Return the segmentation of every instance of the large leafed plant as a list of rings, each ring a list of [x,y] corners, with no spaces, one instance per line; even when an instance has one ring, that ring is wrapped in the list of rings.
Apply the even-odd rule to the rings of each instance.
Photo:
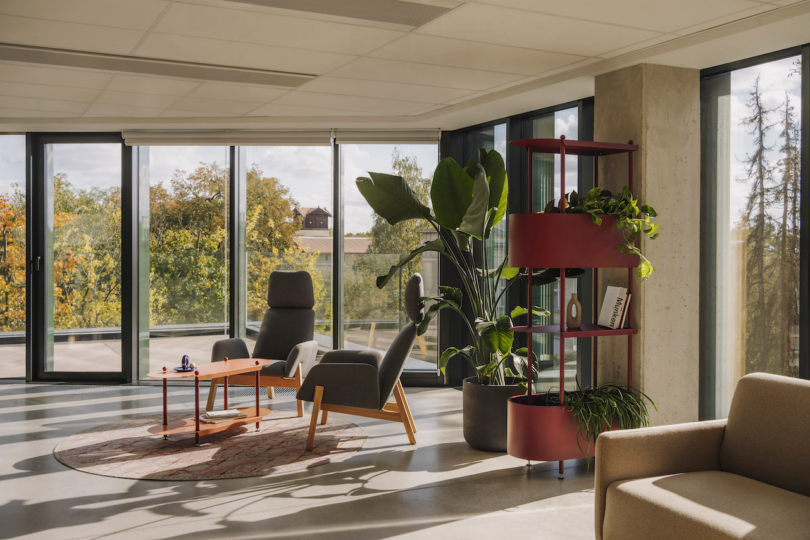
[[[462,348],[450,347],[440,357],[439,366],[443,373],[449,360],[458,355],[473,364],[481,384],[502,384],[509,380],[521,379],[521,373],[525,373],[526,349],[512,350],[514,335],[510,329],[513,325],[512,318],[528,314],[527,308],[517,307],[508,315],[498,315],[497,306],[509,287],[521,279],[519,268],[507,267],[507,257],[495,268],[489,268],[488,240],[492,230],[504,219],[507,204],[508,184],[504,162],[499,152],[480,149],[478,162],[471,160],[464,168],[451,158],[445,158],[437,166],[433,176],[430,195],[432,209],[421,202],[402,177],[375,172],[357,179],[358,188],[373,210],[392,225],[409,220],[426,219],[437,233],[439,237],[415,249],[389,270],[388,274],[377,278],[377,286],[382,289],[396,274],[400,267],[420,254],[428,251],[439,253],[456,268],[461,279],[462,288],[438,286],[439,296],[421,298],[429,305],[424,319],[418,328],[419,335],[424,334],[439,311],[449,309],[457,313],[464,322],[473,344]],[[545,275],[541,270],[536,272],[537,284],[553,282],[557,276]],[[550,313],[543,308],[533,307],[535,315],[546,316]],[[511,371],[508,361],[510,357],[517,373]],[[481,250],[479,256],[472,256],[475,249]]]

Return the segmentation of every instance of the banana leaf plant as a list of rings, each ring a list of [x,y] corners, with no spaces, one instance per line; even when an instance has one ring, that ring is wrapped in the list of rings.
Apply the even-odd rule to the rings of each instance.
[[[508,181],[503,159],[498,152],[480,149],[478,162],[471,160],[464,168],[451,158],[442,159],[434,171],[430,194],[431,208],[422,203],[402,177],[386,174],[369,172],[369,177],[359,177],[356,182],[360,192],[374,211],[392,225],[412,219],[427,220],[438,234],[438,238],[415,249],[376,281],[377,288],[383,288],[396,275],[400,267],[424,252],[436,252],[457,269],[464,288],[438,286],[438,296],[422,297],[421,302],[430,302],[424,319],[418,327],[418,334],[423,336],[431,322],[441,310],[449,309],[457,314],[465,323],[472,345],[461,348],[450,347],[441,354],[439,366],[444,375],[449,359],[460,356],[475,368],[479,381],[483,384],[504,384],[510,378],[525,381],[526,349],[512,350],[514,338],[512,319],[528,314],[528,308],[517,307],[508,315],[499,315],[497,307],[507,290],[515,283],[526,279],[525,271],[507,266],[508,254],[496,268],[489,268],[488,240],[492,231],[506,216]],[[533,274],[533,283],[539,285],[556,281],[557,277],[552,270],[537,269]],[[533,313],[541,318],[550,315],[546,309],[534,305]],[[481,250],[479,258],[472,255],[475,249]],[[465,313],[465,294],[470,313]],[[480,259],[480,267],[474,263]]]

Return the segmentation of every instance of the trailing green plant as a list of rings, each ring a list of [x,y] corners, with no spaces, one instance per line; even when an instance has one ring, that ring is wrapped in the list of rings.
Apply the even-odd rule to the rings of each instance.
[[[591,444],[595,444],[598,436],[605,431],[609,431],[615,421],[619,429],[629,429],[649,426],[650,422],[647,402],[657,411],[657,406],[647,395],[640,391],[610,383],[605,383],[578,391],[565,393],[565,410],[572,413],[572,419],[568,429],[576,421],[578,425],[577,432],[577,438],[579,449],[586,457],[590,450]],[[582,448],[581,440],[587,441],[587,451]]]
[[[560,213],[562,208],[565,213],[578,214],[589,214],[592,222],[598,226],[602,224],[601,215],[615,216],[615,227],[623,232],[625,241],[618,246],[622,253],[638,255],[639,259],[639,265],[636,271],[636,276],[643,279],[648,279],[654,271],[652,264],[641,252],[636,245],[637,239],[644,235],[651,240],[655,240],[658,236],[659,224],[653,224],[650,219],[658,216],[657,212],[649,205],[638,205],[638,199],[633,196],[629,188],[625,186],[619,193],[614,194],[610,191],[597,187],[590,190],[582,197],[574,190],[560,201],[560,205],[555,208],[553,200],[549,202],[544,211],[548,213]]]
[[[422,336],[440,310],[448,309],[461,316],[473,344],[462,348],[450,347],[441,354],[439,366],[443,374],[450,359],[460,355],[474,367],[481,384],[503,384],[509,376],[520,376],[511,372],[507,361],[511,359],[515,365],[526,362],[526,352],[512,351],[514,336],[512,319],[528,314],[528,308],[517,307],[509,315],[498,315],[497,306],[510,287],[526,277],[519,269],[507,266],[508,255],[496,268],[489,268],[488,239],[493,229],[505,217],[508,191],[508,181],[502,156],[497,152],[480,149],[478,162],[472,160],[463,168],[451,158],[442,159],[434,171],[430,194],[432,210],[421,202],[402,177],[375,172],[357,179],[358,189],[374,211],[392,225],[408,220],[421,219],[428,221],[439,237],[418,247],[389,269],[388,274],[377,278],[377,287],[382,288],[395,276],[400,268],[419,254],[430,251],[438,253],[458,270],[463,289],[446,286],[438,287],[438,296],[422,297],[422,301],[430,304],[417,331]],[[554,273],[537,269],[537,285],[555,281]],[[534,305],[531,310],[536,316],[547,317],[549,311]],[[475,249],[482,251],[477,257],[472,256]]]

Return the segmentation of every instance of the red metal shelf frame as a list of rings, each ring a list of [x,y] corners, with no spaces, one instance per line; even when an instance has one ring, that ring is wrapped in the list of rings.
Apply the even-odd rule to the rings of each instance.
[[[560,139],[527,139],[511,141],[510,145],[526,148],[528,152],[528,188],[529,214],[514,214],[510,216],[509,238],[510,266],[528,268],[528,306],[532,305],[532,276],[534,268],[560,267],[560,276],[565,276],[565,268],[594,268],[594,284],[598,283],[598,268],[611,267],[628,268],[628,293],[632,296],[634,270],[638,263],[638,257],[619,253],[618,246],[624,236],[611,239],[610,234],[622,234],[605,221],[599,229],[595,229],[588,216],[573,214],[551,214],[535,213],[531,207],[533,199],[533,153],[560,154],[561,193],[566,194],[565,175],[565,158],[566,154],[594,157],[594,186],[598,186],[598,158],[602,156],[627,153],[629,162],[628,188],[633,192],[633,154],[639,147],[632,142],[623,144],[568,140],[562,135]],[[632,388],[632,336],[639,331],[633,328],[614,330],[592,324],[583,324],[579,330],[565,328],[565,277],[560,280],[560,322],[556,325],[534,326],[530,311],[527,326],[512,327],[513,331],[527,333],[557,333],[561,336],[560,351],[560,403],[564,403],[564,375],[565,353],[564,338],[593,337],[592,366],[592,383],[598,383],[597,338],[601,336],[628,336],[627,386]],[[632,321],[634,298],[631,296],[627,320]],[[594,307],[598,307],[598,289],[594,285]],[[532,358],[532,339],[528,339],[528,357]],[[526,396],[530,401],[532,394],[532,385],[528,384]],[[532,363],[528,361],[528,379],[532,380]],[[561,266],[549,266],[550,261]],[[592,228],[586,229],[586,223]]]

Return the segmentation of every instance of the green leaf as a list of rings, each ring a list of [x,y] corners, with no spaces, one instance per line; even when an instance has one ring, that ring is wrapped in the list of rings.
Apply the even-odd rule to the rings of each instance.
[[[499,277],[505,280],[511,280],[518,276],[520,272],[520,268],[505,266],[509,259],[505,259],[497,269],[490,270],[486,277],[488,277],[497,279]],[[476,272],[483,277],[484,273],[483,269],[476,267]]]
[[[483,239],[486,225],[486,220],[489,209],[489,189],[484,169],[478,164],[471,161],[470,165],[475,165],[478,171],[474,178],[473,187],[473,197],[472,202],[469,206],[458,229],[478,239]]]
[[[456,230],[452,231],[456,239],[458,244],[461,251],[470,251],[469,244],[469,236],[461,231]]]
[[[499,351],[503,354],[507,354],[510,350],[514,337],[514,333],[510,330],[512,323],[510,317],[504,315],[493,321],[485,321],[479,318],[476,322],[476,329],[486,345],[492,352]]]
[[[398,264],[391,266],[388,273],[384,276],[378,276],[376,280],[377,287],[381,289],[388,283],[399,270],[403,266],[420,254],[429,251],[441,253],[445,253],[445,246],[444,241],[440,238],[433,240],[414,250],[404,258],[400,260]]]
[[[457,229],[462,222],[473,200],[473,179],[451,158],[444,158],[436,167],[431,188],[431,199],[436,216],[436,220],[444,227],[451,230]]]
[[[454,347],[447,348],[442,354],[439,360],[439,368],[446,380],[446,367],[449,360],[458,355],[465,357],[475,368],[474,355],[474,346],[467,346],[462,349],[458,349]]]
[[[371,178],[359,177],[356,182],[359,190],[373,210],[390,224],[394,225],[402,221],[413,219],[433,219],[429,208],[420,202],[417,196],[401,176],[369,172]]]
[[[514,318],[528,314],[528,309],[521,306],[516,306],[511,313],[511,317]],[[550,311],[544,308],[537,306],[533,306],[532,313],[537,316],[546,317],[550,315]]]
[[[508,181],[503,159],[500,153],[494,150],[485,153],[484,149],[480,149],[481,163],[484,167],[489,184],[489,208],[498,208],[492,221],[492,227],[497,226],[502,220],[506,212],[508,195]]]

